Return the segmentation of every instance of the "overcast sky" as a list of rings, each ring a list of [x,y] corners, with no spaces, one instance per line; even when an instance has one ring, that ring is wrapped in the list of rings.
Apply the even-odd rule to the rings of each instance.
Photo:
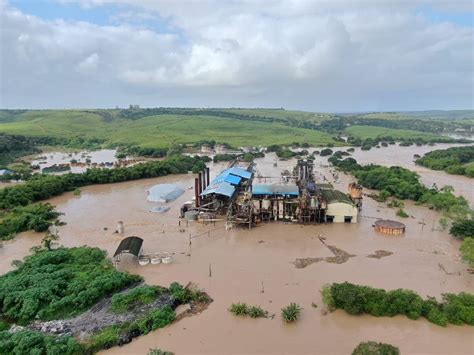
[[[474,43],[473,2],[469,0],[426,1],[422,0],[249,0],[245,1],[231,0],[117,0],[0,0],[1,55],[0,70],[0,108],[66,108],[125,107],[133,103],[146,107],[170,106],[189,107],[280,107],[324,112],[446,109],[474,109]]]

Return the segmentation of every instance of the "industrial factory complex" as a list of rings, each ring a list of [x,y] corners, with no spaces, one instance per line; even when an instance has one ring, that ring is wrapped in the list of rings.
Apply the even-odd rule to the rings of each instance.
[[[254,164],[249,164],[242,166],[234,163],[210,181],[209,169],[200,172],[195,180],[195,196],[194,201],[183,206],[182,211],[182,216],[189,220],[201,219],[206,220],[225,218],[228,226],[244,226],[250,228],[264,222],[282,221],[306,224],[331,223],[356,223],[362,206],[362,187],[354,183],[350,184],[346,193],[333,189],[331,184],[315,182],[313,159],[299,159],[292,173],[278,177],[278,183],[263,184],[255,182],[262,179],[255,177]]]

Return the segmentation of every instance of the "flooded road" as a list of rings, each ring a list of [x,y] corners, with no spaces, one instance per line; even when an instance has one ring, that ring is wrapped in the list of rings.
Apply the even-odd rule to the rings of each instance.
[[[396,219],[396,209],[391,209],[369,198],[364,199],[360,221],[356,224],[332,224],[307,226],[279,223],[264,224],[251,230],[242,229],[224,230],[222,222],[207,225],[178,223],[179,206],[193,197],[193,189],[187,189],[177,200],[167,203],[171,210],[164,213],[149,212],[156,203],[147,201],[147,190],[154,185],[164,183],[178,183],[185,187],[193,185],[194,175],[187,174],[107,185],[84,187],[80,196],[68,193],[50,200],[65,215],[61,219],[68,224],[59,228],[60,242],[66,246],[88,245],[104,248],[111,256],[123,237],[135,235],[143,238],[145,252],[174,252],[174,263],[142,266],[124,257],[117,268],[142,275],[147,283],[167,285],[174,281],[185,284],[191,280],[208,292],[214,301],[206,311],[139,338],[120,348],[109,349],[102,354],[145,354],[154,347],[180,354],[349,354],[359,342],[370,340],[387,342],[399,347],[402,354],[472,354],[474,350],[473,328],[468,326],[439,327],[423,319],[413,321],[404,317],[382,318],[367,316],[351,316],[341,311],[325,314],[319,291],[325,283],[348,281],[387,289],[404,288],[411,289],[423,296],[439,296],[447,292],[474,291],[474,277],[466,272],[467,267],[459,258],[459,242],[450,237],[446,231],[437,230],[438,213],[407,202],[405,209],[411,217],[403,220],[407,227],[406,235],[394,237],[376,233],[372,226],[376,218]],[[5,242],[0,250],[0,268],[3,273],[10,269],[10,262],[27,254],[30,247],[39,242],[42,236],[24,232],[13,241]],[[334,254],[318,239],[321,234],[327,243],[355,256],[340,265],[322,261],[298,270],[293,263],[298,258],[330,257]],[[233,302],[244,302],[261,306],[277,316],[273,319],[245,319],[235,317],[226,310]],[[279,177],[282,169],[292,169],[296,160],[280,161],[273,167],[274,155],[269,153],[265,158],[256,159],[257,169],[262,176]],[[335,183],[325,158],[318,157],[315,168],[318,177],[325,177],[344,192],[352,178],[340,173]],[[295,301],[303,308],[301,319],[292,325],[283,324],[279,309]],[[394,253],[380,259],[367,257],[379,249]],[[124,236],[114,233],[118,220],[124,221]],[[374,161],[387,147],[360,153],[373,155]],[[221,170],[225,164],[211,164],[211,177]],[[390,157],[392,165],[405,164],[404,154],[399,162]],[[446,174],[449,179],[458,177]]]

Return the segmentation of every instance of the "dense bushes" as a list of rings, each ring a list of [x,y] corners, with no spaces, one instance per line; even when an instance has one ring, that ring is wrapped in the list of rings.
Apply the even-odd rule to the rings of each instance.
[[[322,149],[320,153],[320,156],[329,156],[333,154],[333,150],[328,148],[324,149]]]
[[[37,318],[47,320],[70,316],[80,313],[104,297],[134,283],[141,281],[141,277],[117,271],[106,257],[106,253],[98,248],[81,247],[69,249],[63,248],[50,251],[42,251],[27,257],[24,261],[19,263],[16,269],[0,277],[0,317],[23,324]]]
[[[52,223],[60,214],[60,213],[54,211],[54,207],[49,204],[31,204],[23,207],[23,206],[13,208],[11,212],[5,213],[0,224],[0,240],[12,239],[17,233],[29,230],[33,230],[37,232],[43,232],[47,230]]]
[[[362,342],[353,350],[352,355],[399,355],[400,353],[399,349],[389,344],[373,342],[372,340],[367,342]]]
[[[13,333],[9,333],[8,331],[0,331],[0,354],[36,354],[41,355],[45,354],[50,355],[76,355],[83,354],[83,347],[72,337],[67,336],[59,337],[45,336],[41,333],[28,330],[24,330]]]
[[[404,315],[411,319],[416,319],[423,317],[438,325],[445,326],[449,323],[454,324],[465,324],[474,325],[474,295],[465,293],[455,294],[443,294],[441,303],[434,298],[430,297],[424,300],[414,292],[409,290],[399,289],[391,291],[387,291],[366,286],[360,286],[346,282],[344,283],[334,283],[328,286],[323,289],[323,300],[331,310],[338,309],[342,309],[351,314],[362,314],[366,313],[377,317],[386,316]]]
[[[443,150],[437,150],[429,152],[422,157],[416,160],[416,163],[435,170],[443,170],[451,174],[466,175],[470,177],[474,177],[474,145],[469,146],[459,147],[454,147]]]
[[[466,219],[462,219],[464,220],[459,220],[454,222],[451,227],[450,230],[450,234],[457,238],[458,239],[463,239],[467,237],[474,237],[474,220]]]
[[[72,191],[79,187],[87,185],[113,183],[139,179],[157,177],[172,174],[185,173],[192,170],[195,165],[201,163],[200,158],[184,156],[173,156],[165,160],[149,162],[125,168],[107,169],[90,169],[86,172],[82,174],[67,174],[59,176],[51,176],[39,175],[34,177],[23,184],[5,188],[0,191],[0,209],[7,209],[45,199],[55,196],[67,191]]]

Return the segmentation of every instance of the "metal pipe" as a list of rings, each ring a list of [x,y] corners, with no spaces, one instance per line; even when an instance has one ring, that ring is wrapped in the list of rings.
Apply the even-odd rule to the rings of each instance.
[[[195,188],[194,186],[195,194],[195,206],[198,207],[199,207],[200,203],[199,188],[199,183],[198,178],[195,178]]]

